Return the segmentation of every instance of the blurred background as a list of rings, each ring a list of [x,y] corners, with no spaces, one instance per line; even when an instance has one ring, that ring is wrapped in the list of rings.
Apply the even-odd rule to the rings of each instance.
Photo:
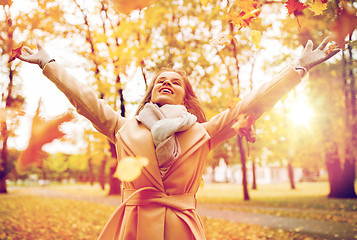
[[[219,1],[179,0],[133,1],[134,6],[115,5],[105,0],[0,0],[0,80],[1,99],[0,123],[1,129],[0,192],[6,193],[8,186],[25,185],[47,185],[53,183],[97,183],[110,194],[120,194],[120,181],[113,177],[116,168],[115,151],[112,144],[104,137],[97,133],[89,122],[76,113],[75,119],[47,129],[51,131],[58,127],[66,135],[44,145],[39,155],[27,156],[30,160],[21,171],[16,167],[21,153],[28,147],[37,107],[45,123],[73,109],[66,97],[43,75],[39,67],[16,60],[9,62],[13,50],[23,45],[35,49],[38,42],[42,43],[49,54],[79,80],[89,86],[116,111],[126,117],[133,117],[137,106],[156,71],[163,67],[179,68],[186,71],[209,119],[243,97],[252,89],[269,80],[282,69],[297,60],[309,38],[317,46],[325,37],[332,34],[336,42],[347,41],[346,48],[331,59],[312,70],[298,87],[292,91],[256,122],[257,140],[254,144],[246,143],[245,139],[233,138],[220,146],[211,153],[203,179],[206,184],[220,182],[241,185],[243,200],[250,200],[249,190],[265,184],[288,183],[293,190],[299,182],[326,182],[329,187],[327,195],[332,198],[356,198],[355,189],[357,133],[356,80],[357,62],[356,1],[303,1],[306,8],[290,9],[288,1]]]

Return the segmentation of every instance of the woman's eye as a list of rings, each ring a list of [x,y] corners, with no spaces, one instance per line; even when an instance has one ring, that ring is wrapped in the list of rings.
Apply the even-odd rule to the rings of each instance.
[[[180,85],[180,83],[176,81],[174,82],[173,83],[173,84],[178,85]]]

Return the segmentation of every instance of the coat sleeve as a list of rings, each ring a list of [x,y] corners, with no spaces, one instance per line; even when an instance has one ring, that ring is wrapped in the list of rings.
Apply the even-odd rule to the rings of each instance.
[[[113,142],[115,142],[115,134],[126,119],[122,117],[115,111],[103,100],[98,98],[95,92],[91,88],[80,82],[72,76],[59,64],[55,62],[53,62],[46,65],[43,70],[43,74],[55,84],[59,90],[61,90],[67,97],[71,103],[76,109],[78,113],[89,119],[97,130],[105,135]]]
[[[264,83],[246,95],[236,106],[231,109],[228,109],[212,118],[207,122],[203,124],[211,139],[211,149],[217,146],[224,141],[237,134],[236,130],[231,127],[233,125],[240,114],[253,114],[255,119],[257,119],[265,112],[271,109],[275,104],[278,101],[301,81],[301,77],[298,73],[291,65],[285,68],[270,81]]]

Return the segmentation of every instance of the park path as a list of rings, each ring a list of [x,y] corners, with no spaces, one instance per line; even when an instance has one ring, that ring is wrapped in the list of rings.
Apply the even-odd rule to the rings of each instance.
[[[238,205],[216,204],[200,204],[199,202],[197,210],[200,216],[226,220],[233,222],[260,226],[297,232],[308,235],[312,237],[317,237],[329,240],[350,240],[357,239],[357,227],[346,223],[330,222],[306,219],[277,216],[259,213],[245,212],[233,209]],[[30,195],[37,195],[45,197],[62,198],[82,201],[86,201],[113,206],[118,206],[121,202],[121,198],[117,196],[116,197],[108,196],[88,196],[58,191],[44,187],[29,187],[23,188],[16,188],[13,194]],[[288,211],[301,211],[301,209],[295,209],[273,208],[268,207],[269,210]],[[328,211],[319,211],[328,214],[332,214]],[[244,208],[252,208],[254,207],[244,206]],[[11,192],[11,188],[9,188],[10,194]]]

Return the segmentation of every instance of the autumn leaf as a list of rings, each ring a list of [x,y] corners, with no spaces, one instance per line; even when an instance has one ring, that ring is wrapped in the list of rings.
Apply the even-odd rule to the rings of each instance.
[[[261,13],[261,9],[254,9],[254,10],[250,12],[246,12],[242,10],[238,13],[228,13],[228,16],[230,20],[231,20],[233,24],[239,26],[240,28],[244,28],[250,25],[250,23],[254,21],[260,14]]]
[[[9,6],[13,5],[12,4],[12,0],[1,0],[0,3],[0,5],[4,6],[4,7],[8,5]]]
[[[53,140],[62,138],[65,134],[59,130],[59,127],[62,123],[70,121],[74,118],[73,112],[67,112],[53,119],[49,120],[44,119],[39,116],[40,112],[40,103],[33,119],[30,139],[28,145],[28,146],[21,154],[19,158],[17,163],[17,167],[19,171],[23,171],[31,165],[33,164],[37,165],[41,165],[42,157],[44,153],[42,150],[42,146],[53,141]]]
[[[298,24],[301,29],[301,26],[298,19],[298,15],[302,15],[302,10],[309,6],[307,5],[305,5],[298,0],[288,0],[286,3],[285,7],[288,9],[288,13],[289,15],[294,14],[294,15],[297,19]]]
[[[327,9],[327,1],[321,0],[314,0],[314,2],[309,4],[310,8],[309,9],[314,12],[314,15],[320,15],[324,12],[323,11]]]
[[[236,0],[235,3],[237,6],[238,7],[242,10],[246,12],[250,12],[258,8],[258,1],[256,0]]]
[[[261,34],[260,32],[255,30],[251,30],[251,39],[253,43],[254,43],[256,48],[259,48],[259,44],[261,40]]]
[[[141,157],[128,157],[121,159],[118,163],[118,165],[115,174],[114,172],[114,177],[115,177],[121,180],[121,181],[130,182],[134,180],[138,177],[140,176],[143,167],[147,165],[149,161],[147,158]]]
[[[343,8],[339,10],[338,16],[337,17],[332,28],[332,34],[331,38],[342,48],[345,44],[345,39],[347,35],[351,36],[354,30],[356,29],[357,25],[356,9],[350,6],[344,1],[343,2]]]
[[[122,13],[127,14],[128,14],[132,11],[137,9],[141,9],[146,7],[150,5],[154,0],[129,0],[131,1],[123,0],[111,0],[116,10],[117,10]]]
[[[20,56],[21,54],[22,49],[23,45],[21,45],[21,47],[14,49],[12,49],[10,59],[9,57],[8,63],[11,62]]]

